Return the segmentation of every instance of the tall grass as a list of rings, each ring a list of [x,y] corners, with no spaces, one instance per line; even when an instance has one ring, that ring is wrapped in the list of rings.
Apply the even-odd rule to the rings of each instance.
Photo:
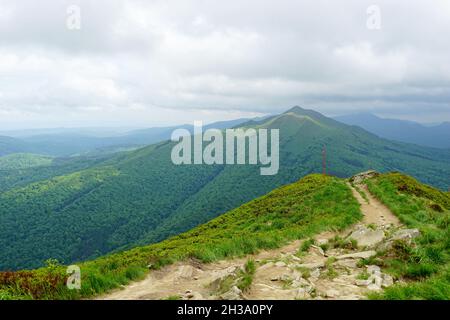
[[[369,190],[379,199],[393,211],[408,228],[418,228],[422,235],[415,241],[416,245],[412,246],[404,242],[397,242],[394,246],[396,258],[386,258],[384,262],[391,273],[398,278],[404,279],[407,283],[388,288],[383,295],[373,295],[372,298],[400,299],[450,299],[450,198],[448,194],[422,184],[410,177],[397,173],[390,173],[378,177],[367,182]]]

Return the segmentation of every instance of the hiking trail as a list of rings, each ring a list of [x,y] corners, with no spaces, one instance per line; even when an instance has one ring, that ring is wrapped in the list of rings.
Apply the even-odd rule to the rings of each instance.
[[[302,253],[299,249],[305,240],[296,240],[281,248],[261,251],[257,254],[205,264],[192,260],[178,262],[150,272],[144,280],[134,282],[110,293],[98,297],[98,299],[183,299],[187,300],[210,299],[236,300],[241,299],[257,300],[278,299],[364,299],[369,291],[379,291],[393,284],[394,280],[390,275],[386,274],[376,265],[366,265],[359,263],[362,259],[369,259],[375,256],[377,247],[389,245],[393,239],[401,237],[415,237],[415,230],[403,229],[397,217],[384,205],[369,193],[363,182],[365,172],[352,178],[352,183],[347,183],[361,207],[363,218],[361,222],[340,233],[326,232],[314,236],[315,242]],[[238,283],[248,260],[253,260],[256,267],[251,285],[243,290],[239,289]]]

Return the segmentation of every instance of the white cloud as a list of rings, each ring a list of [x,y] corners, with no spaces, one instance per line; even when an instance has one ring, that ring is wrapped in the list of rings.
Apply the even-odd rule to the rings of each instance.
[[[421,1],[378,1],[382,17],[382,30],[368,30],[366,25],[368,1],[352,0],[341,2],[320,1],[258,0],[217,2],[197,0],[177,1],[149,1],[137,0],[61,1],[3,0],[0,6],[0,125],[49,125],[115,122],[127,121],[123,125],[142,123],[178,123],[208,115],[209,120],[281,111],[293,105],[304,105],[331,114],[355,110],[379,111],[409,118],[422,118],[425,109],[429,119],[442,120],[442,114],[450,113],[450,44],[444,37],[450,33],[450,8],[446,0],[438,0],[431,5]],[[81,7],[82,28],[78,32],[66,29],[66,7],[73,4]]]

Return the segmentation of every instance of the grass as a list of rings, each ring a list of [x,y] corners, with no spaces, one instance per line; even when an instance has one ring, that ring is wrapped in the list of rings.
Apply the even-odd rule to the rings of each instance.
[[[236,274],[227,276],[220,281],[216,289],[217,294],[223,294],[229,291],[234,286],[238,287],[242,292],[248,291],[253,281],[253,278],[256,271],[256,265],[254,260],[251,259],[246,262],[243,269],[239,270]]]
[[[342,230],[358,221],[362,218],[358,202],[353,198],[352,193],[343,180],[323,175],[310,175],[292,184],[279,188],[264,196],[247,203],[187,232],[158,243],[104,256],[95,260],[78,263],[81,270],[81,290],[68,290],[64,284],[67,278],[65,266],[55,265],[31,271],[15,272],[0,272],[0,293],[5,297],[16,299],[26,298],[41,299],[74,299],[89,298],[126,284],[132,280],[141,279],[150,269],[156,269],[180,260],[195,258],[204,263],[256,253],[259,249],[273,249],[284,245],[293,240],[309,238],[320,232]],[[250,279],[241,285],[245,287]]]
[[[326,260],[325,265],[325,269],[328,271],[325,273],[323,273],[327,278],[332,279],[336,278],[338,275],[338,273],[336,271],[333,266],[334,262],[336,262],[336,258],[334,257],[330,257]]]
[[[368,265],[374,265],[382,267],[386,266],[385,265],[384,260],[381,258],[379,257],[383,255],[379,253],[376,255],[366,259],[360,259],[357,263],[357,267],[361,268]]]
[[[430,277],[423,281],[415,282],[402,285],[395,285],[387,289],[382,293],[374,293],[369,295],[369,299],[375,299],[382,300],[380,299],[397,300],[449,300],[450,284],[450,271],[448,267],[437,274]]]
[[[450,264],[450,198],[449,194],[422,184],[410,177],[397,173],[391,173],[382,175],[367,182],[370,192],[391,209],[391,211],[399,217],[400,221],[409,228],[418,228],[422,235],[412,243],[405,241],[395,241],[392,249],[385,253],[383,260],[386,270],[396,278],[405,280],[406,284],[399,284],[386,289],[383,294],[371,295],[371,298],[382,299],[450,299],[450,276],[449,272]]]
[[[357,191],[366,202],[367,203],[369,203],[369,199],[364,191],[352,182],[351,181],[351,186]]]
[[[356,279],[361,280],[368,280],[370,278],[370,274],[365,270],[363,271],[357,275]]]
[[[315,240],[311,238],[310,239],[303,241],[303,242],[300,247],[299,250],[298,254],[301,255],[303,253],[307,252],[311,247],[311,246],[315,244]]]
[[[300,272],[303,279],[307,279],[310,278],[311,274],[311,270],[307,268],[303,267],[297,267],[296,270]]]
[[[348,238],[350,239],[344,239],[337,235],[329,241],[327,245],[332,248],[339,248],[344,249],[353,250],[358,248],[358,244],[356,240],[354,239]]]
[[[240,290],[244,292],[248,290],[252,284],[254,275],[256,271],[256,266],[254,261],[252,260],[248,260],[244,267],[244,270],[240,272],[239,277],[240,277],[238,281],[237,286]]]
[[[230,275],[222,279],[221,279],[216,291],[219,295],[227,292],[233,287],[236,281],[236,279],[234,276]]]

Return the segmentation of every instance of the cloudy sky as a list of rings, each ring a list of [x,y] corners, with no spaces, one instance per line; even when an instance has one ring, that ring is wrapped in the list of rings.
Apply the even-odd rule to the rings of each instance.
[[[36,127],[89,126],[150,126],[255,116],[283,111],[294,105],[315,109],[329,115],[368,111],[384,116],[430,122],[450,120],[450,7],[450,0],[383,1],[347,0],[340,1],[260,0],[181,0],[175,1],[65,0],[0,0],[0,127],[4,129]]]

